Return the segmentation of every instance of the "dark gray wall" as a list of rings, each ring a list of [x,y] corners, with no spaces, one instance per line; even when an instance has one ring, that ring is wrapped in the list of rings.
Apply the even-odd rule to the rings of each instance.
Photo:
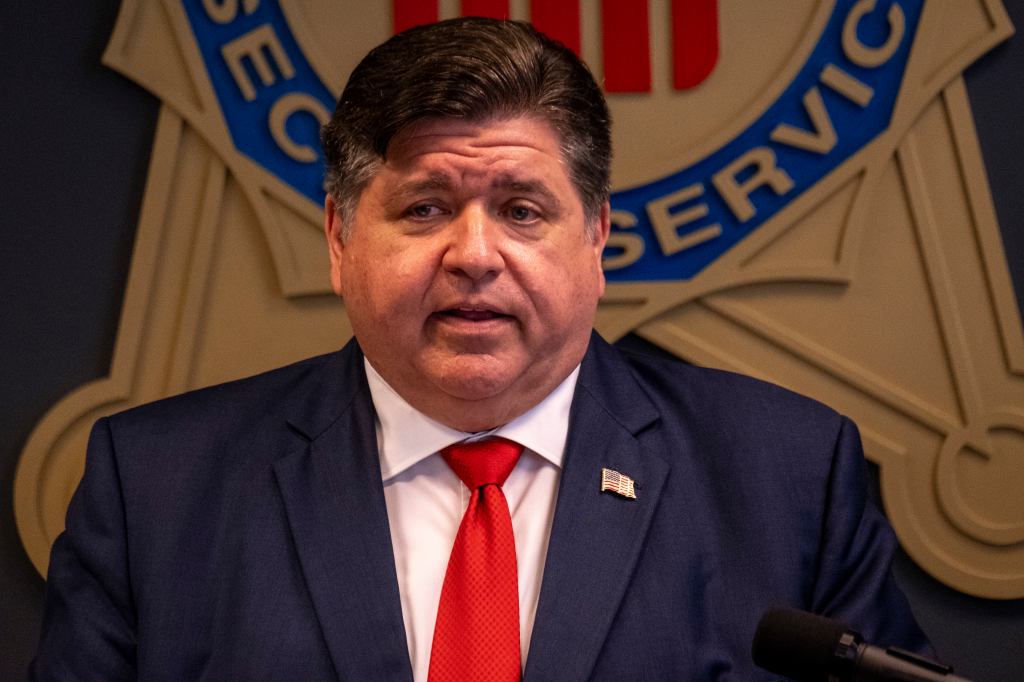
[[[0,4],[0,123],[0,235],[0,533],[0,680],[22,680],[38,634],[44,584],[22,550],[13,519],[12,492],[16,461],[32,427],[57,400],[76,387],[108,373],[156,117],[158,102],[144,91],[100,64],[100,57],[115,21],[117,0],[54,3],[8,0]]]
[[[36,644],[44,586],[21,548],[13,520],[12,489],[16,460],[32,427],[56,401],[77,386],[108,373],[158,104],[152,96],[101,65],[99,59],[116,18],[117,0],[60,3],[8,2],[0,4],[0,89],[4,99],[0,115],[0,216],[3,240],[0,244],[0,521],[0,679],[21,679]],[[966,597],[935,582],[903,556],[898,562],[898,574],[922,623],[943,655],[963,673],[981,681],[1024,680],[1024,600],[993,602]],[[968,84],[1019,302],[1024,289],[1024,196],[1016,177],[1024,142],[1020,112],[1024,110],[1024,41],[1022,37],[998,48],[967,72]],[[1016,0],[1006,2],[1017,26],[1024,24],[1024,7]]]

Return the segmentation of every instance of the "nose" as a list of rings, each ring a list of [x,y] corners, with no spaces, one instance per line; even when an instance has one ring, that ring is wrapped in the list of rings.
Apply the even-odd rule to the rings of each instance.
[[[504,269],[505,263],[500,248],[501,226],[482,209],[475,207],[467,207],[448,225],[449,239],[442,263],[446,271],[466,277],[474,281],[480,281],[496,276]]]

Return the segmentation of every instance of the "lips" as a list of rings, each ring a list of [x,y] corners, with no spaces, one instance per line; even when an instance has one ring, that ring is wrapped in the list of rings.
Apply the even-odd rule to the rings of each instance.
[[[515,321],[515,316],[508,313],[504,307],[489,301],[457,300],[446,301],[447,305],[443,305],[434,313],[433,318],[448,328],[461,334],[486,334],[495,333],[505,329],[509,323]]]
[[[464,320],[472,322],[482,322],[502,318],[510,317],[493,309],[476,307],[466,307],[461,306],[440,311],[440,314],[446,317]]]

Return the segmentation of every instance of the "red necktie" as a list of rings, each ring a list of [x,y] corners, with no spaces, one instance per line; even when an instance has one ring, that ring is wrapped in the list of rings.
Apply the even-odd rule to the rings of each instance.
[[[519,605],[515,545],[508,504],[500,487],[514,467],[523,449],[522,445],[500,438],[455,444],[441,451],[441,455],[472,493],[454,543],[443,584],[435,627],[428,676],[430,682],[478,680],[497,681],[519,681],[521,674]]]

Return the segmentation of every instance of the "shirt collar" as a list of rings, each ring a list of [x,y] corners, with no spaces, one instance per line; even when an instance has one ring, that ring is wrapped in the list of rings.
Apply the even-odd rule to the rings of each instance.
[[[568,431],[570,407],[580,369],[578,365],[546,398],[525,413],[506,424],[484,433],[472,434],[450,428],[428,417],[407,403],[379,374],[364,357],[364,364],[371,395],[377,417],[377,431],[382,477],[385,482],[447,446],[460,441],[491,435],[500,436],[515,441],[561,468]]]

